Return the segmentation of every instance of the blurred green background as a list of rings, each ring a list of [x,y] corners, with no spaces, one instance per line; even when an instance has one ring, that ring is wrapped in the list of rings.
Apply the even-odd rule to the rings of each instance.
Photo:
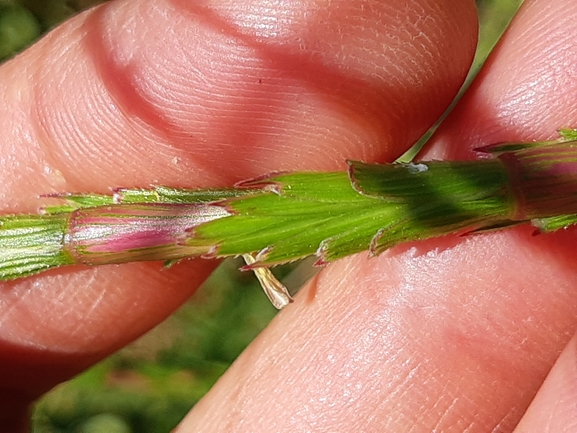
[[[70,381],[56,388],[37,403],[33,417],[33,432],[38,433],[167,433],[173,428],[274,316],[276,312],[262,292],[251,273],[238,273],[239,262],[230,259],[220,267],[192,299],[168,320],[132,344]],[[101,0],[0,0],[0,60],[5,60],[19,52],[57,24],[82,10],[102,2]],[[478,0],[481,31],[479,47],[473,71],[478,70],[519,6],[522,0]],[[296,288],[311,275],[310,262],[276,269],[289,287]]]

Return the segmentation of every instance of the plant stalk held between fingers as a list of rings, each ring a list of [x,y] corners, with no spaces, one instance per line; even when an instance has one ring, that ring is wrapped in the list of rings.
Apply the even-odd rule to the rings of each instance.
[[[556,230],[577,223],[577,131],[561,129],[559,140],[545,142],[496,144],[477,149],[493,157],[474,161],[439,161],[415,163],[369,164],[356,161],[348,161],[349,171],[324,173],[310,172],[273,174],[239,183],[234,188],[193,190],[158,187],[151,189],[118,189],[111,195],[83,194],[65,194],[53,196],[64,204],[46,207],[41,214],[0,216],[0,280],[9,280],[32,275],[51,268],[74,264],[99,265],[148,260],[163,260],[167,266],[188,257],[213,258],[242,255],[247,263],[243,269],[253,269],[274,305],[281,308],[291,301],[288,291],[274,277],[268,267],[314,255],[318,266],[367,249],[372,256],[402,242],[431,238],[453,233],[467,233],[501,229],[530,221],[541,232]]]

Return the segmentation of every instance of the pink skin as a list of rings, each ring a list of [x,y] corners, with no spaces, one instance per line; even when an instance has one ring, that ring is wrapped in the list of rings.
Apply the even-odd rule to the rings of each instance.
[[[477,29],[473,0],[406,0],[397,2],[337,1],[264,2],[260,0],[207,2],[133,0],[113,2],[69,21],[24,54],[0,68],[0,131],[0,190],[4,212],[36,210],[39,194],[66,191],[107,191],[108,186],[145,186],[156,183],[188,187],[226,185],[274,170],[345,169],[345,158],[387,162],[404,151],[441,113],[461,85],[473,55]],[[290,432],[301,431],[429,431],[512,432],[577,326],[576,256],[574,231],[535,237],[525,228],[463,239],[449,238],[405,246],[368,261],[364,253],[329,266],[300,292],[295,301],[276,318],[178,428],[177,432],[220,431]],[[35,397],[134,339],[166,317],[195,290],[213,268],[214,262],[197,260],[160,272],[158,263],[67,269],[1,285],[0,301],[0,426],[12,433],[25,423],[27,406]],[[435,159],[475,157],[472,149],[495,141],[553,138],[555,127],[577,125],[575,53],[577,5],[573,0],[534,0],[526,5],[492,59],[422,157]],[[570,344],[521,425],[524,432],[543,432],[544,414],[563,395],[555,428],[575,421],[575,411],[561,410],[575,404],[575,349]]]

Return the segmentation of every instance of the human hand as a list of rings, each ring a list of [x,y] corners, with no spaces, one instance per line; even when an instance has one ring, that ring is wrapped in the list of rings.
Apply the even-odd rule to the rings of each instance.
[[[459,88],[474,54],[476,19],[473,1],[408,0],[404,2],[273,3],[227,2],[200,6],[197,2],[135,0],[108,4],[75,18],[0,70],[2,140],[1,157],[3,212],[35,211],[39,193],[70,191],[106,192],[109,186],[144,186],[154,183],[192,187],[225,185],[274,170],[343,170],[345,158],[379,161],[392,160],[409,147],[442,112]],[[512,430],[575,328],[574,257],[570,232],[532,238],[527,227],[505,233],[419,243],[416,249],[399,248],[369,261],[363,254],[330,265],[300,292],[294,304],[281,312],[176,431],[391,431]],[[2,415],[3,425],[23,423],[28,404],[40,394],[126,344],[165,318],[194,291],[215,266],[211,261],[193,260],[160,273],[158,263],[58,270],[0,286]],[[577,119],[569,99],[577,81],[571,74],[573,30],[570,24],[577,11],[569,0],[537,1],[527,5],[478,81],[432,141],[425,157],[447,159],[473,157],[472,147],[510,139],[544,138]]]

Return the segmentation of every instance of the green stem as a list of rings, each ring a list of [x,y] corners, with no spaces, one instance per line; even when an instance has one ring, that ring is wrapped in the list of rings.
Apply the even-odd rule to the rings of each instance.
[[[67,202],[63,205],[47,207],[45,215],[16,215],[0,217],[0,279],[7,280],[30,275],[50,268],[76,263],[92,265],[148,260],[163,260],[168,264],[186,257],[209,257],[244,256],[247,261],[246,269],[258,269],[316,254],[318,265],[367,249],[372,256],[399,243],[458,233],[499,229],[529,221],[543,231],[555,230],[577,221],[577,155],[576,132],[564,130],[560,140],[540,143],[512,143],[484,147],[482,151],[494,154],[497,158],[457,162],[438,161],[415,164],[368,164],[350,161],[348,172],[320,173],[293,173],[267,176],[241,183],[234,188],[215,190],[189,190],[168,188],[117,190],[111,195],[78,194],[54,196]],[[283,285],[278,285],[268,270],[260,270],[258,275],[272,300],[280,307],[291,301]]]

